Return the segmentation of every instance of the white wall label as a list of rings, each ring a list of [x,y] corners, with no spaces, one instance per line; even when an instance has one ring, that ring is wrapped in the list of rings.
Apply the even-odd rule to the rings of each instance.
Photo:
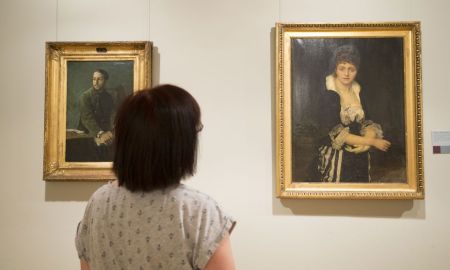
[[[450,131],[438,131],[436,132],[432,132],[432,139],[433,153],[436,154],[450,154]]]

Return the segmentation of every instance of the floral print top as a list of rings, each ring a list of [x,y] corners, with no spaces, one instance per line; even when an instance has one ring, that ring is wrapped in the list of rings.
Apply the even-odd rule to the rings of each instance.
[[[175,269],[180,270],[203,269],[223,238],[231,232],[235,224],[234,219],[223,212],[219,205],[210,197],[183,184],[151,192],[130,192],[126,188],[115,186],[110,182],[97,190],[90,199],[87,205],[84,216],[78,226],[76,237],[76,246],[79,258],[87,261],[91,269],[138,269]]]

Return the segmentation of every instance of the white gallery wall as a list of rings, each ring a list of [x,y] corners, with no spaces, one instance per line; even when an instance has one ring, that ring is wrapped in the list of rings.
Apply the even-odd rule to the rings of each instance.
[[[447,270],[450,266],[450,155],[433,155],[431,150],[431,131],[450,131],[449,81],[450,43],[450,2],[445,0],[350,0],[346,1],[324,0],[229,0],[225,1],[213,0],[94,0],[0,0],[0,7],[0,81],[1,85],[0,118],[0,269],[41,269],[54,270],[79,268],[74,243],[75,230],[90,194],[102,183],[52,183],[42,181],[45,80],[45,41],[112,41],[151,40],[155,45],[154,78],[155,83],[173,83],[188,89],[197,99],[202,107],[204,128],[202,133],[198,172],[188,183],[217,199],[239,222],[231,238],[238,269],[248,270],[265,269],[369,269]],[[276,22],[366,22],[418,20],[422,22],[422,40],[425,178],[426,199],[417,201],[374,201],[278,200],[274,195],[274,60],[273,28]]]

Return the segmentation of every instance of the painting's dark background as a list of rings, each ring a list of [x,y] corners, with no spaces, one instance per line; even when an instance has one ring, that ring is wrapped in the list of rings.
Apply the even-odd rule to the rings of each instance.
[[[69,61],[67,64],[67,103],[66,126],[66,152],[65,154],[67,162],[87,162],[112,161],[112,145],[97,145],[94,139],[88,135],[80,134],[69,131],[69,129],[77,129],[80,116],[79,105],[79,99],[83,92],[92,87],[92,82],[93,72],[97,69],[103,69],[109,74],[109,78],[106,82],[105,87],[111,91],[117,91],[122,96],[133,93],[133,71],[134,61]]]
[[[109,78],[104,87],[111,89],[122,87],[126,90],[125,91],[131,94],[133,90],[133,61],[69,61],[67,64],[67,108],[66,129],[76,129],[78,125],[79,115],[78,100],[82,93],[91,87],[92,87],[92,78],[94,70],[99,69],[103,69],[108,72]]]
[[[371,148],[371,174],[372,182],[406,182],[404,91],[403,39],[399,38],[299,38],[291,40],[292,56],[291,62],[292,94],[292,163],[293,181],[300,182],[309,181],[307,168],[317,154],[317,148],[316,141],[321,134],[325,134],[329,131],[322,130],[317,117],[317,111],[328,104],[320,104],[321,96],[326,90],[325,83],[325,77],[333,72],[333,67],[330,67],[330,61],[335,48],[348,44],[354,45],[360,51],[361,61],[356,80],[361,86],[361,95],[365,95],[367,104],[364,109],[368,118],[381,125],[386,139],[392,143],[390,150],[385,153]]]

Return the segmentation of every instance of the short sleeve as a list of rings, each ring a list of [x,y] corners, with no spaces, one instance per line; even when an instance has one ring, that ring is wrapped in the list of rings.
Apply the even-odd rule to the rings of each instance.
[[[197,232],[197,240],[195,246],[193,257],[194,267],[196,269],[203,269],[222,241],[226,237],[232,232],[236,223],[234,219],[226,214],[219,205],[211,200],[211,203],[206,205],[201,211],[199,218],[200,225]]]
[[[78,255],[79,258],[83,260],[88,261],[90,260],[89,253],[89,246],[88,242],[90,233],[91,225],[92,222],[90,222],[91,218],[92,198],[87,204],[83,219],[79,222],[77,227],[76,234],[75,243]]]

